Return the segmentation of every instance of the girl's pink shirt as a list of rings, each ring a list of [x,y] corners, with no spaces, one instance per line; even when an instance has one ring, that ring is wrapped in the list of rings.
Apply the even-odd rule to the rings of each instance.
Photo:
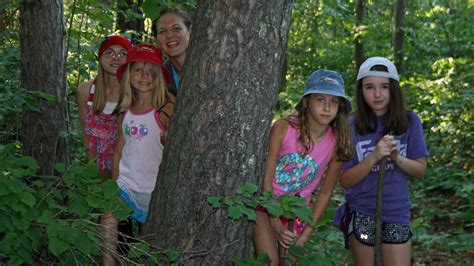
[[[336,142],[336,137],[333,129],[329,126],[320,142],[312,146],[309,153],[305,157],[303,154],[304,149],[298,139],[300,134],[300,130],[289,125],[285,137],[280,148],[276,170],[272,182],[273,193],[277,197],[287,194],[298,194],[306,199],[308,206],[311,201],[311,195],[320,182],[322,176],[331,160]]]

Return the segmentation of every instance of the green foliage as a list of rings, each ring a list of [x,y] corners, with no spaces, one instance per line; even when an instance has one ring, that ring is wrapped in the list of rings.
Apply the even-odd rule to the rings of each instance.
[[[76,164],[68,167],[62,164],[57,164],[56,169],[62,176],[40,176],[36,174],[39,167],[35,159],[27,156],[21,156],[21,146],[18,142],[0,146],[0,253],[3,257],[0,261],[10,264],[32,264],[36,263],[47,264],[68,261],[75,264],[86,264],[100,256],[100,227],[97,223],[101,214],[108,212],[113,212],[114,216],[120,219],[127,218],[130,209],[119,199],[119,188],[113,180],[102,180],[99,176],[97,168],[93,161],[85,166]]]
[[[255,221],[256,217],[256,213],[255,212],[257,207],[262,207],[266,209],[270,215],[276,217],[283,216],[290,219],[297,217],[311,224],[313,211],[307,208],[306,207],[306,200],[300,197],[291,195],[285,195],[277,199],[276,199],[271,191],[265,192],[257,196],[258,188],[255,184],[247,183],[236,190],[236,196],[217,197],[213,196],[208,197],[208,203],[214,208],[220,208],[224,206],[227,208],[228,216],[233,220],[237,220],[242,218],[245,216],[250,220]]]

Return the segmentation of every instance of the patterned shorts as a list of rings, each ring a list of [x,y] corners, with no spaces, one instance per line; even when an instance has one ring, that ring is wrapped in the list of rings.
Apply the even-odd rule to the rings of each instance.
[[[353,211],[351,213],[352,217],[351,221],[349,225],[349,234],[354,233],[355,238],[361,243],[365,245],[374,246],[375,240],[375,221],[374,217],[366,215]],[[406,224],[398,224],[392,223],[382,222],[382,231],[381,233],[382,243],[393,244],[402,244],[408,242],[411,238],[412,234],[410,230],[410,226]]]

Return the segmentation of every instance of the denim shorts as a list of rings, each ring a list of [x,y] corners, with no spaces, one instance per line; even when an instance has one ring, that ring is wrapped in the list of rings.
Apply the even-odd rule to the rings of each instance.
[[[350,212],[351,217],[351,221],[349,225],[348,231],[348,235],[353,233],[356,239],[362,244],[370,246],[374,246],[375,240],[375,221],[374,217],[366,215],[360,213],[355,211]],[[410,225],[406,224],[401,224],[382,222],[381,239],[382,243],[393,244],[402,244],[408,242],[411,238],[412,234],[410,230]]]

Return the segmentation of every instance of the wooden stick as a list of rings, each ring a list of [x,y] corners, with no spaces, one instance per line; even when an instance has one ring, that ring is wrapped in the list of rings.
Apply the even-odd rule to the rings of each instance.
[[[385,171],[387,156],[386,156],[381,159],[379,166],[378,184],[377,189],[377,199],[375,217],[376,228],[375,229],[375,234],[374,257],[374,264],[377,266],[382,266],[381,253],[381,229],[382,231],[381,225],[382,205],[383,191],[383,187]]]

